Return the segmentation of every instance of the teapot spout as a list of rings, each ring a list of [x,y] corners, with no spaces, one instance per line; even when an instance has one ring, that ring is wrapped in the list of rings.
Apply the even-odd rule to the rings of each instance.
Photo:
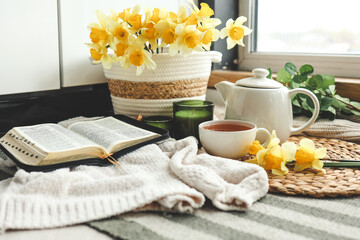
[[[230,94],[234,86],[234,84],[230,82],[226,81],[222,81],[222,82],[215,84],[215,87],[219,92],[224,102],[226,103],[226,100]]]

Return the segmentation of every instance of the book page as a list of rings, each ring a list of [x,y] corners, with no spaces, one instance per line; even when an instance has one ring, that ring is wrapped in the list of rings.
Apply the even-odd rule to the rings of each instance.
[[[29,141],[35,144],[40,148],[46,152],[58,152],[67,151],[71,150],[90,146],[94,146],[98,147],[98,145],[91,141],[59,125],[55,124],[40,124],[38,125],[22,127],[17,127],[13,129]]]
[[[159,134],[139,128],[121,121],[115,118],[111,117],[107,117],[102,119],[89,122],[80,122],[70,125],[68,129],[77,133],[87,138],[105,148],[109,153],[114,146],[120,143],[125,142],[130,142],[132,141],[137,142],[136,140],[142,139],[146,139],[152,136],[159,136]]]

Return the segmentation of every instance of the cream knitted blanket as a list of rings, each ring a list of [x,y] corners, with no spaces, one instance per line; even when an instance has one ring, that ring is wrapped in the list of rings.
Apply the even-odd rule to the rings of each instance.
[[[244,163],[237,161],[211,156],[205,153],[198,154],[197,142],[193,136],[179,141],[169,140],[158,145],[154,144],[145,146],[120,158],[121,167],[113,165],[108,167],[82,166],[74,168],[60,169],[49,173],[37,172],[29,173],[19,169],[13,177],[0,182],[0,227],[2,231],[9,229],[38,229],[70,225],[108,217],[131,211],[152,210],[174,211],[190,213],[204,204],[205,196],[209,198],[217,208],[224,210],[246,210],[256,201],[265,195],[268,190],[268,180],[266,172],[256,165]],[[0,160],[0,164],[8,164],[7,161]]]

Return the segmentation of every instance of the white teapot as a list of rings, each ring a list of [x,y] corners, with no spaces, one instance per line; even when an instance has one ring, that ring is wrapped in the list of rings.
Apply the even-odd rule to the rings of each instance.
[[[301,88],[290,90],[277,81],[266,78],[269,73],[266,69],[258,68],[253,70],[254,77],[238,80],[235,84],[227,81],[223,81],[215,85],[216,89],[219,91],[226,105],[225,119],[237,119],[249,121],[254,123],[259,127],[265,128],[269,131],[275,130],[278,137],[282,142],[286,141],[291,134],[297,134],[308,128],[314,123],[318,116],[319,112],[319,102],[317,98],[311,91]],[[311,98],[314,104],[314,111],[312,117],[302,126],[295,128],[293,126],[293,116],[291,100],[291,96],[298,93],[306,94]]]

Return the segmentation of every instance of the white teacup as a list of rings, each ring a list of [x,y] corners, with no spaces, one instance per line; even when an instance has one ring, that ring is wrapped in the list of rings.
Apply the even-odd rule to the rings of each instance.
[[[199,133],[200,141],[202,145],[207,152],[212,155],[228,158],[237,159],[244,156],[248,153],[249,148],[254,141],[258,133],[265,133],[267,137],[266,141],[262,144],[265,146],[270,140],[270,135],[269,131],[264,128],[259,128],[254,124],[250,122],[239,120],[214,120],[210,121],[204,122],[199,125]]]

